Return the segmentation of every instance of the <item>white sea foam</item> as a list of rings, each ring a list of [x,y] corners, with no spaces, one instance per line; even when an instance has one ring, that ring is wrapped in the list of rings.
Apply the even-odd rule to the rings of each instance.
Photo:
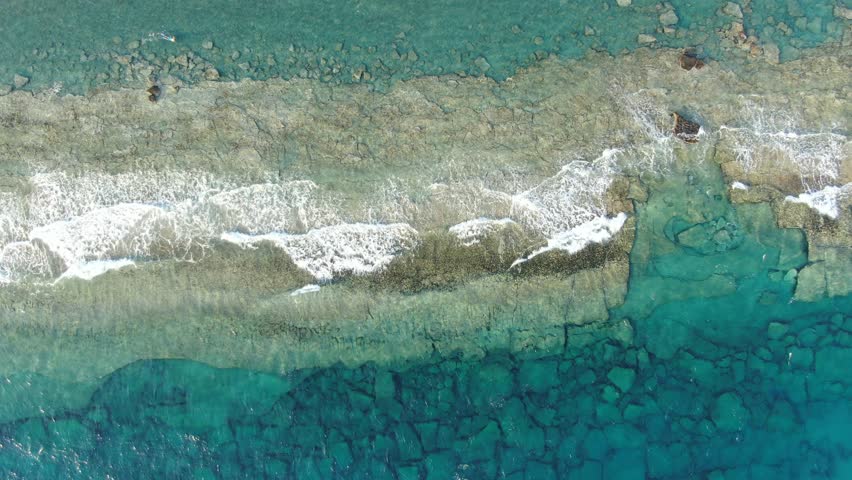
[[[672,123],[671,112],[664,107],[665,102],[660,99],[665,97],[665,92],[656,90],[641,90],[629,93],[624,92],[619,85],[614,85],[611,90],[621,106],[630,116],[646,140],[631,146],[629,154],[630,158],[630,165],[622,165],[637,174],[662,174],[671,166],[675,159],[674,152],[674,145],[676,141],[672,134]],[[699,138],[705,133],[700,129]]]
[[[236,230],[247,233],[256,234],[274,231],[285,231],[293,233],[302,233],[314,228],[341,222],[334,213],[335,209],[327,200],[320,201],[317,185],[309,181],[291,181],[282,183],[268,183],[251,185],[223,191],[210,197],[207,203],[211,221],[225,231]]]
[[[516,222],[508,218],[498,219],[476,218],[478,219],[469,220],[452,226],[447,230],[454,235],[466,246],[470,246],[478,243],[482,238],[490,233]]]
[[[290,296],[298,296],[310,293],[315,293],[320,291],[321,287],[315,284],[308,284],[290,293]]]
[[[22,199],[6,192],[0,192],[0,246],[9,242],[26,239],[27,230],[23,222],[26,216],[25,209]]]
[[[109,271],[121,269],[130,266],[137,265],[132,260],[126,259],[118,259],[114,260],[96,260],[74,265],[67,269],[56,281],[57,282],[67,279],[74,278],[86,280],[90,280]]]
[[[606,150],[593,162],[575,161],[564,165],[559,173],[536,186],[512,197],[512,218],[529,229],[549,237],[568,230],[576,226],[605,215],[606,211],[604,199],[607,192],[617,171],[615,162],[620,150]]]
[[[747,101],[742,105],[743,118],[740,126],[723,126],[719,129],[723,135],[729,135],[733,142],[733,148],[737,161],[747,173],[759,168],[766,162],[771,162],[770,168],[783,167],[785,162],[791,164],[799,175],[805,190],[809,191],[818,190],[835,182],[839,179],[840,166],[844,157],[843,148],[847,141],[845,136],[831,131],[811,132],[801,130],[801,121],[791,113],[758,105],[751,101]]]
[[[146,256],[153,236],[157,235],[153,228],[160,216],[162,210],[155,206],[136,204],[122,204],[111,207],[101,208],[69,220],[55,222],[33,229],[29,236],[31,241],[42,245],[61,260],[67,269],[89,261],[129,256]]]
[[[152,171],[115,174],[114,175],[94,172],[76,176],[61,172],[39,173],[30,178],[30,193],[26,200],[29,206],[28,225],[40,226],[82,215],[96,209],[127,203],[133,203],[165,206],[189,202],[197,203],[214,194],[241,186],[245,182],[235,178],[215,177],[208,173],[196,171]]]
[[[320,193],[316,185],[308,181],[273,181],[263,178],[256,185],[249,179],[218,177],[202,172],[163,171],[118,174],[92,173],[76,176],[60,172],[37,173],[30,177],[26,195],[0,192],[0,273],[9,281],[35,275],[51,277],[89,261],[105,261],[128,257],[151,260],[161,258],[192,259],[197,252],[203,253],[222,232],[232,230],[258,234],[274,231],[305,232],[313,228],[340,223],[334,199]]]
[[[53,277],[53,267],[51,264],[49,254],[45,249],[28,241],[17,241],[8,243],[0,248],[0,276],[5,277],[8,283],[19,280],[25,277]]]
[[[836,220],[840,214],[839,205],[840,201],[846,197],[852,195],[852,182],[841,187],[835,186],[829,186],[817,191],[803,193],[797,196],[787,196],[784,200],[795,203],[802,203],[806,204],[821,214]]]
[[[393,260],[397,255],[414,247],[417,242],[417,232],[407,224],[398,223],[386,225],[368,224],[343,224],[311,230],[304,234],[271,233],[259,235],[254,235],[232,232],[223,233],[220,239],[246,247],[252,247],[261,242],[269,242],[282,249],[288,254],[296,265],[310,273],[319,280],[328,280],[343,274],[365,274],[380,270]]]
[[[734,181],[733,183],[732,181],[731,187],[732,189],[743,190],[748,190],[749,186],[743,183],[738,181]]]
[[[503,218],[509,215],[512,202],[512,194],[497,190],[488,186],[480,178],[464,178],[435,188],[429,187],[429,208],[434,209],[438,212],[443,212],[445,216],[441,219],[449,223],[459,223],[479,218]]]
[[[598,217],[563,232],[559,232],[549,239],[546,246],[536,250],[526,257],[515,260],[510,269],[548,251],[557,250],[565,251],[571,254],[579,252],[591,243],[606,243],[622,228],[627,218],[626,213],[620,213],[613,217]]]

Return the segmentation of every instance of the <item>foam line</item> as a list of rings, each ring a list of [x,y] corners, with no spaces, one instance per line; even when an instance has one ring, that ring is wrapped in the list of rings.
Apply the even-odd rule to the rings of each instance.
[[[797,196],[786,196],[785,201],[805,204],[821,214],[836,220],[840,214],[839,206],[840,200],[852,194],[852,182],[841,187],[835,186],[829,186],[817,191],[803,193]]]
[[[313,284],[308,284],[290,293],[290,296],[298,296],[306,294],[319,292],[321,288],[319,285]]]
[[[477,244],[485,236],[510,224],[516,223],[508,218],[499,219],[477,218],[478,219],[469,220],[450,227],[448,231],[455,236],[466,246],[471,246]]]
[[[546,246],[536,250],[526,257],[515,260],[510,269],[531,259],[543,253],[554,250],[561,250],[573,254],[579,252],[591,243],[606,243],[622,228],[627,218],[626,214],[622,212],[613,217],[599,217],[584,223],[566,231],[560,232],[549,239]]]
[[[398,255],[414,247],[417,242],[417,232],[407,224],[397,224],[381,225],[356,223],[358,224],[344,224],[314,229],[304,234],[271,233],[259,235],[252,235],[234,232],[226,232],[221,235],[222,240],[250,248],[261,242],[270,242],[287,253],[296,265],[305,270],[321,281],[330,280],[336,276],[347,274],[368,274],[382,269]]]
[[[109,271],[121,269],[130,266],[137,265],[132,260],[126,259],[118,259],[116,260],[97,260],[74,265],[65,271],[54,283],[67,279],[74,278],[86,280],[90,280]]]

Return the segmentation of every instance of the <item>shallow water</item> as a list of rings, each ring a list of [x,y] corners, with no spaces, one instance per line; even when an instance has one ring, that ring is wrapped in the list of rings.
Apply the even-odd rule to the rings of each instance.
[[[0,457],[0,477],[18,479],[92,478],[653,479],[852,479],[852,188],[849,130],[849,21],[837,10],[847,2],[743,1],[745,29],[759,37],[759,50],[735,45],[722,32],[736,17],[722,12],[728,2],[634,2],[627,8],[612,2],[486,2],[461,8],[457,2],[291,2],[237,7],[229,2],[122,2],[110,7],[70,1],[62,11],[12,0],[16,21],[0,20],[0,79],[26,73],[30,83],[0,99]],[[671,110],[703,123],[697,145],[683,142],[669,132]],[[698,46],[706,68],[685,73],[666,47]],[[144,98],[153,76],[166,92],[156,104]],[[637,50],[640,33],[656,35],[655,48]],[[673,30],[664,32],[660,17],[672,10],[678,18]],[[160,30],[176,36],[176,42],[143,39]],[[203,82],[203,71],[216,67],[221,82]],[[822,198],[815,208],[790,198]],[[776,44],[781,58],[766,55]]]
[[[105,85],[143,85],[149,75],[195,81],[203,77],[204,65],[212,65],[227,79],[311,77],[331,82],[367,82],[383,89],[388,83],[418,76],[461,72],[503,80],[520,67],[553,53],[565,58],[580,58],[590,49],[617,54],[638,48],[638,34],[656,35],[656,45],[668,47],[697,47],[713,58],[731,58],[715,31],[737,20],[745,23],[747,33],[779,47],[782,60],[800,57],[799,50],[841,39],[845,23],[834,15],[835,0],[756,0],[744,5],[742,19],[720,13],[726,2],[670,1],[670,8],[649,0],[635,0],[629,8],[618,7],[614,1],[540,1],[533,7],[513,0],[465,2],[372,1],[368,2],[325,1],[254,2],[250,7],[225,0],[171,2],[163,0],[137,0],[109,3],[72,0],[52,8],[43,2],[10,0],[4,4],[5,19],[0,32],[0,81],[11,83],[14,73],[30,76],[29,89],[53,88],[60,82],[62,91],[78,93]],[[678,21],[665,33],[659,15],[673,9]],[[189,54],[194,68],[174,59]],[[161,39],[160,33],[175,37],[175,42]]]
[[[644,258],[633,253],[627,303],[613,311],[603,329],[565,324],[561,341],[553,347],[518,352],[490,351],[483,356],[433,354],[426,360],[395,365],[323,368],[294,371],[282,376],[237,369],[217,369],[186,360],[140,360],[107,376],[84,406],[67,412],[19,420],[2,426],[0,466],[15,478],[154,478],[832,478],[845,478],[852,473],[852,454],[846,442],[852,422],[849,399],[848,367],[852,354],[852,296],[811,303],[793,299],[793,284],[779,273],[805,263],[805,252],[783,251],[803,247],[800,234],[760,223],[772,218],[758,207],[731,208],[725,200],[709,201],[703,214],[724,216],[741,237],[738,244],[703,253],[684,249]],[[666,202],[689,202],[689,196],[706,197],[707,182],[694,187],[669,188],[653,195],[639,215],[637,243],[663,243]],[[704,274],[710,261],[717,274]],[[5,388],[23,388],[9,380]],[[679,297],[653,300],[655,295]]]

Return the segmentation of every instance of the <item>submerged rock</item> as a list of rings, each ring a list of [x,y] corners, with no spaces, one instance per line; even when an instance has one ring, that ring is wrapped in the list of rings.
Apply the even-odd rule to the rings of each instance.
[[[18,89],[22,88],[28,84],[30,80],[29,78],[22,75],[16,74],[15,73],[13,80],[14,85],[16,89]]]
[[[631,369],[620,367],[614,367],[607,375],[608,379],[614,384],[623,392],[627,392],[632,386],[636,377],[635,371]]]
[[[739,4],[732,2],[727,2],[727,4],[723,7],[722,12],[726,15],[741,19],[743,18],[743,13],[741,8]]]
[[[206,80],[213,81],[217,80],[220,78],[220,74],[217,69],[213,67],[210,67],[204,70],[204,77]]]
[[[669,26],[674,25],[678,23],[679,19],[676,13],[672,10],[669,10],[659,16],[659,20],[661,24],[665,26]]]
[[[767,333],[769,338],[775,340],[779,339],[785,335],[790,328],[785,324],[777,322],[771,322],[768,326]]]
[[[847,8],[840,5],[836,5],[833,12],[835,17],[842,18],[848,20],[852,20],[852,8]]]
[[[717,398],[712,413],[712,419],[718,429],[730,432],[741,430],[746,426],[750,417],[750,413],[743,403],[742,399],[735,393],[729,392],[723,394]]]
[[[652,35],[646,34],[639,34],[637,38],[638,43],[643,44],[650,44],[656,42],[657,39]]]

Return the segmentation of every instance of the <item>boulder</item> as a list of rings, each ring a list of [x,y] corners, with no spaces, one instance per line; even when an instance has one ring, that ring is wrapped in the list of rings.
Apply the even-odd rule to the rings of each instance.
[[[712,412],[712,419],[717,428],[723,431],[732,432],[742,430],[747,424],[750,417],[750,413],[743,403],[742,399],[735,393],[728,392],[721,395],[716,399]]]
[[[650,478],[687,478],[687,472],[691,464],[691,459],[690,452],[686,445],[682,443],[667,444],[669,445],[657,444],[652,444],[647,448],[646,455],[647,473]]]
[[[530,461],[526,466],[524,480],[555,480],[558,478],[555,470],[552,465],[534,461]]]
[[[852,365],[852,349],[830,346],[818,350],[815,355],[815,368],[817,376],[824,381],[840,381],[848,384],[852,383],[852,379],[849,375],[849,366]]]
[[[487,363],[471,373],[469,384],[469,394],[474,405],[486,405],[498,402],[511,395],[514,389],[514,379],[511,371],[503,365],[496,363]]]
[[[744,18],[743,17],[743,13],[741,8],[739,4],[732,2],[727,2],[725,6],[722,8],[722,12],[726,15],[740,19]]]
[[[675,12],[672,10],[668,10],[659,16],[659,20],[661,24],[665,26],[669,26],[674,25],[678,23],[679,19]]]
[[[768,337],[773,340],[777,340],[781,338],[786,334],[789,329],[789,327],[785,324],[777,322],[771,322],[768,326],[767,333]]]
[[[528,360],[521,365],[518,377],[518,382],[522,389],[532,391],[538,393],[542,393],[559,384],[558,369],[558,363],[554,360]]]
[[[496,422],[491,421],[480,431],[468,439],[466,447],[463,455],[466,461],[476,461],[480,460],[485,461],[492,459],[497,445],[501,438],[501,432]]]
[[[455,454],[451,451],[446,450],[433,453],[426,457],[425,464],[427,475],[426,480],[441,480],[454,478],[457,464]]]
[[[395,395],[395,385],[392,373],[391,372],[383,370],[376,372],[374,383],[374,393],[377,398],[393,398]]]
[[[525,450],[529,454],[537,456],[544,454],[545,442],[544,430],[534,425],[531,418],[526,414],[524,406],[518,398],[512,398],[506,404],[500,414],[499,422],[507,444]]]
[[[421,459],[423,454],[421,443],[413,428],[408,423],[402,423],[392,429],[396,440],[401,460],[406,461],[411,461]]]
[[[602,430],[594,429],[590,430],[582,442],[582,451],[585,458],[600,460],[606,458],[606,455],[609,450],[609,445],[606,437]]]
[[[632,386],[636,377],[636,372],[632,369],[620,367],[615,367],[607,373],[607,378],[617,387],[623,392],[627,392]]]
[[[22,88],[28,84],[30,80],[28,77],[22,76],[24,75],[15,74],[13,79],[13,83],[16,89],[18,89]]]

